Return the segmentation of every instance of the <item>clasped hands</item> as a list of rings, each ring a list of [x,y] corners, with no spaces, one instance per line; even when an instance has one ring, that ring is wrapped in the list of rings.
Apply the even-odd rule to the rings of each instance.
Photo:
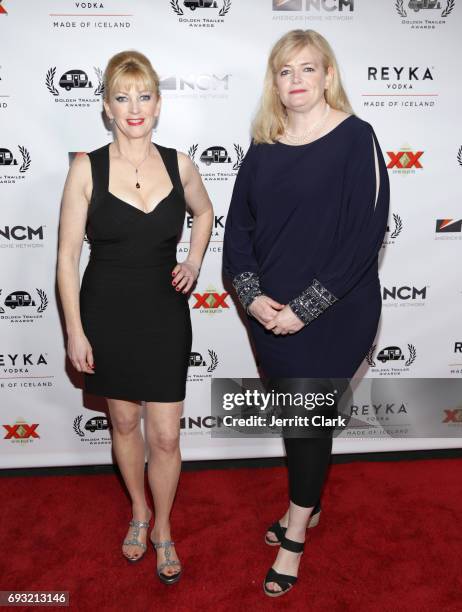
[[[258,295],[252,302],[248,308],[248,312],[268,330],[273,332],[276,335],[283,335],[292,334],[297,332],[304,327],[304,324],[293,311],[288,304],[284,305],[265,295]]]

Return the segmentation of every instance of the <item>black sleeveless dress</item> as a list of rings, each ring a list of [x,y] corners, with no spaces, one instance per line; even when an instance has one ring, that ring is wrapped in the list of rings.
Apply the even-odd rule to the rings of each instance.
[[[186,295],[172,287],[172,271],[176,264],[176,245],[183,226],[186,206],[175,150],[156,145],[173,185],[171,192],[150,212],[146,213],[109,193],[109,144],[89,153],[92,172],[93,190],[89,208],[86,228],[91,250],[89,262],[83,276],[80,294],[80,310],[84,331],[93,349],[95,368],[95,374],[85,374],[85,390],[89,393],[115,399],[138,401],[176,402],[184,400],[187,370],[191,348],[192,336],[189,307]]]

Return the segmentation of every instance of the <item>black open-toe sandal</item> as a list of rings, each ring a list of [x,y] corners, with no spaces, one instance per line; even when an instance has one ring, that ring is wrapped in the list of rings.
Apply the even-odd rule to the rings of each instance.
[[[285,534],[287,528],[280,525],[279,521],[275,521],[267,530],[267,532],[271,532],[276,536],[277,540],[272,540],[268,538],[265,533],[265,543],[270,546],[279,546]],[[321,510],[321,506],[319,501],[313,509],[312,513],[308,522],[307,528],[312,528],[318,525],[320,518]]]
[[[165,548],[164,554],[165,554],[166,561],[162,563],[157,569],[157,574],[161,582],[165,584],[169,585],[177,583],[180,579],[182,574],[182,567],[180,561],[170,559],[170,555],[171,553],[170,548],[175,542],[171,541],[153,542],[151,539],[151,542],[156,552],[158,548]],[[165,574],[162,571],[164,568],[170,566],[179,566],[179,571],[171,575]]]
[[[263,588],[265,594],[271,597],[278,597],[283,595],[293,588],[293,587],[297,581],[297,576],[282,574],[271,568],[270,568],[264,581]],[[281,548],[294,553],[303,553],[304,547],[304,543],[297,542],[289,539],[284,536],[281,542]],[[279,591],[274,591],[267,588],[267,584],[271,582],[275,583],[282,589]]]

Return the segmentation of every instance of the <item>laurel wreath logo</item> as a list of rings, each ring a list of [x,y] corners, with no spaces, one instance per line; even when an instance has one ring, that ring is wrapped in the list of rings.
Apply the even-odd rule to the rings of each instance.
[[[170,4],[175,13],[180,16],[184,15],[184,14],[183,10],[179,7],[178,2],[178,0],[170,0]]]
[[[0,307],[0,313],[3,313],[1,314],[5,313],[5,311],[3,307],[1,305]],[[0,288],[0,296],[2,292],[2,291]]]
[[[208,348],[208,352],[211,359],[211,363],[207,369],[207,372],[211,372],[215,370],[218,364],[218,357],[216,353],[212,350]]]
[[[37,310],[37,312],[41,313],[47,308],[48,304],[48,299],[44,291],[40,289],[36,289],[37,292],[41,300],[41,303]]]
[[[234,164],[233,166],[233,170],[239,171],[241,165],[244,158],[244,152],[241,146],[237,144],[234,144],[234,148],[237,156],[237,160]]]
[[[188,151],[188,154],[190,158],[193,162],[196,167],[197,169],[198,167],[198,165],[195,160],[195,156],[197,152],[198,146],[198,144],[195,144],[191,146]]]
[[[23,160],[23,162],[19,170],[19,172],[24,173],[29,169],[31,161],[30,155],[26,148],[21,146],[18,147],[21,153]]]
[[[219,12],[219,16],[222,17],[226,15],[229,11],[231,7],[231,0],[224,0],[223,2],[223,6],[220,10]],[[453,1],[455,0],[451,0]]]
[[[455,4],[455,0],[447,0],[447,4],[446,7],[441,14],[441,17],[446,17],[451,13],[454,8]]]
[[[407,14],[405,9],[404,8],[403,4],[403,0],[396,0],[395,6],[399,15],[402,17],[407,17]]]
[[[98,80],[98,85],[95,89],[94,91],[94,95],[98,96],[102,95],[104,91],[103,72],[100,68],[94,67],[94,70],[97,76]]]
[[[376,365],[376,363],[374,359],[373,358],[373,354],[375,350],[376,345],[374,343],[369,350],[366,357],[367,362],[371,367],[375,367]]]
[[[395,224],[395,228],[392,234],[391,233],[391,238],[395,238],[401,233],[403,225],[402,221],[400,216],[394,213],[393,212],[393,217]]]
[[[408,347],[410,355],[408,359],[406,360],[405,365],[408,366],[412,364],[415,361],[416,357],[416,350],[413,344],[407,344]]]
[[[78,436],[83,437],[85,436],[85,433],[82,431],[81,426],[83,415],[79,415],[79,416],[75,418],[73,424],[73,428],[75,432]]]
[[[49,69],[46,75],[46,85],[49,91],[52,95],[56,96],[60,95],[54,84],[54,79],[56,72],[56,67],[54,67]]]
[[[460,165],[462,166],[462,146],[461,146],[458,151],[457,158]]]

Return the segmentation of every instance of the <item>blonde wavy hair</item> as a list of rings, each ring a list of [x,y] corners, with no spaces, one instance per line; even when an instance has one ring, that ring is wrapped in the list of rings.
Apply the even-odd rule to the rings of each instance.
[[[297,53],[306,47],[312,47],[320,52],[324,69],[326,73],[329,66],[333,68],[333,77],[329,86],[325,91],[325,99],[332,108],[353,114],[353,111],[341,81],[338,65],[333,51],[326,39],[320,34],[313,30],[303,30],[299,29],[290,31],[277,41],[271,51],[268,61],[260,104],[252,125],[252,137],[255,143],[273,143],[282,136],[287,115],[286,110],[279,97],[276,84],[276,75],[287,62]]]
[[[160,98],[160,89],[159,78],[157,73],[152,66],[148,58],[140,52],[133,50],[129,50],[120,52],[111,57],[105,70],[104,77],[104,99],[107,103],[111,94],[122,85],[128,89],[133,85],[138,86],[140,85],[147,90],[154,92]]]

